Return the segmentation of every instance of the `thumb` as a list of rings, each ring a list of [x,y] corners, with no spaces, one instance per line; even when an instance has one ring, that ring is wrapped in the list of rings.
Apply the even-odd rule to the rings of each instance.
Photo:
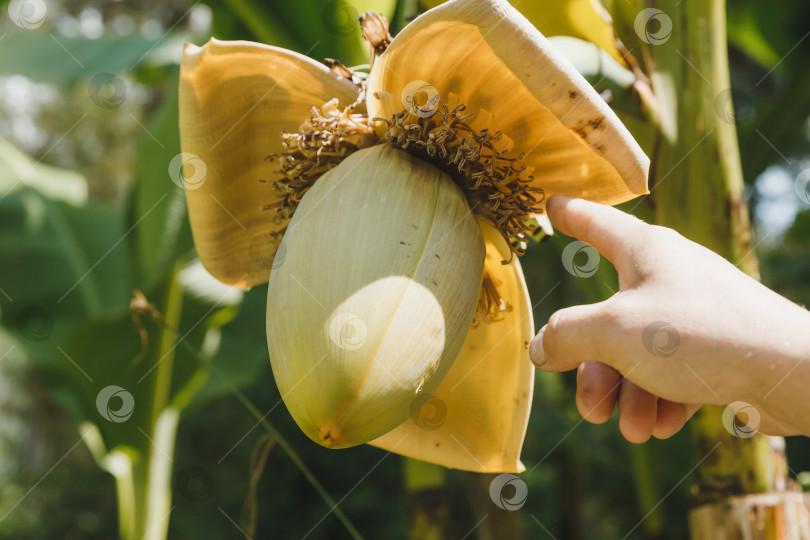
[[[550,317],[548,323],[537,333],[530,346],[530,359],[541,370],[555,372],[576,369],[582,362],[601,359],[601,351],[608,335],[607,328],[607,300],[596,304],[574,306],[559,310]]]
[[[629,274],[633,268],[632,254],[644,247],[644,232],[647,225],[634,216],[611,207],[579,199],[557,196],[552,196],[547,204],[548,216],[553,226],[565,234],[587,243],[591,245],[611,262],[616,268],[620,275]]]

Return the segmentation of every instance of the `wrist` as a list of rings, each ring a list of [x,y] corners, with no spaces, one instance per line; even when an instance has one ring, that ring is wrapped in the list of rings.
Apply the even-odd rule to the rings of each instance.
[[[751,372],[744,375],[746,401],[755,406],[759,411],[768,415],[783,424],[805,434],[810,434],[810,406],[806,397],[810,383],[810,312],[790,302],[790,308],[783,311],[785,315],[769,327],[772,334],[768,336],[768,346],[747,353],[753,360],[745,365],[751,365]]]

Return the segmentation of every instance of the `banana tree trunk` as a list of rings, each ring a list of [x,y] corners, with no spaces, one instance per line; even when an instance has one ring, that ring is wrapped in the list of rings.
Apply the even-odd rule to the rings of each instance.
[[[474,515],[478,521],[467,531],[461,531],[461,537],[480,540],[499,540],[503,539],[520,540],[524,537],[520,529],[520,525],[518,520],[520,512],[501,509],[494,505],[489,492],[490,486],[497,475],[493,474],[463,473],[460,476],[462,485],[465,490]]]
[[[743,192],[743,180],[733,113],[728,66],[725,9],[725,0],[684,0],[675,3],[662,0],[634,0],[630,3],[616,2],[618,29],[633,54],[644,62],[660,107],[658,112],[659,132],[650,180],[653,195],[649,198],[656,223],[676,229],[687,237],[714,250],[754,277],[760,277],[752,245],[750,224]],[[692,423],[701,464],[697,467],[689,522],[692,540],[761,539],[810,539],[807,511],[803,509],[800,494],[789,490],[783,438],[757,434],[747,438],[735,437],[722,425],[722,407],[704,407]]]

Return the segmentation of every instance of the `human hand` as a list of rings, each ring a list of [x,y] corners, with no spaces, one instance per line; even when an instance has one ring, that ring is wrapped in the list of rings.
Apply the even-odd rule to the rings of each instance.
[[[578,368],[576,404],[583,418],[593,423],[606,422],[618,402],[620,431],[630,442],[644,442],[651,436],[666,438],[677,432],[702,404],[724,405],[737,400],[755,404],[762,417],[760,431],[787,434],[810,431],[810,412],[802,397],[810,380],[809,313],[760,284],[716,254],[667,228],[649,225],[614,208],[571,198],[551,197],[546,208],[553,225],[563,233],[589,243],[614,264],[619,275],[619,292],[601,303],[565,308],[554,313],[532,342],[530,349],[532,361],[544,371],[562,371]]]

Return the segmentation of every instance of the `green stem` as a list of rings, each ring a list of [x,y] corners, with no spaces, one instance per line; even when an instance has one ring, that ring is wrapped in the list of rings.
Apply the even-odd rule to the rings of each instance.
[[[634,444],[630,446],[634,474],[634,478],[639,507],[641,515],[647,516],[643,524],[644,529],[648,538],[660,537],[664,531],[665,523],[663,508],[659,503],[661,496],[650,459],[651,449],[649,444],[640,445]]]
[[[126,511],[120,507],[127,500],[133,500],[134,511],[126,510],[127,514],[134,513],[132,521],[122,533],[123,540],[163,540],[167,537],[171,499],[171,467],[179,415],[179,411],[169,406],[177,336],[177,332],[169,329],[179,327],[183,303],[183,290],[178,278],[182,265],[177,262],[170,272],[163,313],[165,324],[161,326],[158,350],[152,383],[149,426],[149,433],[144,433],[151,441],[144,459],[134,461],[128,474],[115,474],[119,487],[119,512]],[[130,489],[134,492],[131,496],[125,492]]]
[[[167,408],[159,416],[154,426],[152,434],[153,443],[150,448],[148,475],[145,493],[146,497],[143,503],[146,509],[145,518],[141,540],[166,540],[168,532],[169,517],[171,509],[171,481],[172,459],[180,413],[177,409]]]
[[[404,486],[408,497],[408,539],[413,540],[442,540],[445,536],[445,526],[448,514],[448,509],[446,489],[446,468],[437,465],[410,458],[403,458],[403,465]]]

